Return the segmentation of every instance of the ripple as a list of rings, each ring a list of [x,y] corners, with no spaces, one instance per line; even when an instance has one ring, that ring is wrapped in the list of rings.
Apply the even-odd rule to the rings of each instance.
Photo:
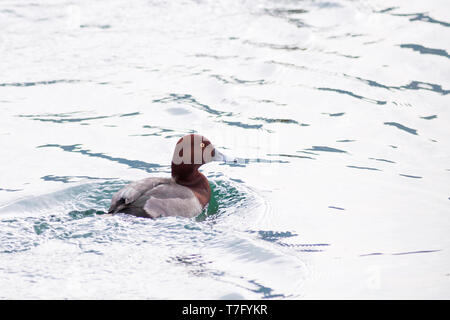
[[[422,179],[422,177],[420,176],[409,175],[403,174],[398,174],[401,176],[409,178],[418,179]]]
[[[104,178],[85,176],[59,176],[51,175],[47,175],[40,178],[45,181],[51,181],[67,183],[72,183],[80,181],[77,179],[96,180],[110,180],[114,178]]]
[[[246,129],[262,129],[263,127],[263,125],[259,124],[248,124],[237,121],[229,121],[224,120],[220,121],[230,126],[234,126]]]
[[[396,253],[392,253],[392,255],[403,255],[412,254],[427,253],[438,252],[442,250],[421,250],[419,251],[402,252]]]
[[[196,100],[192,95],[188,94],[179,94],[171,93],[166,97],[159,99],[155,99],[151,102],[156,103],[171,103],[173,102],[179,104],[187,104],[195,108],[216,116],[232,116],[234,113],[216,110],[209,106],[201,103]]]
[[[328,206],[328,208],[339,210],[343,210],[341,211],[346,210],[344,208],[340,207],[332,206]]]
[[[339,117],[344,115],[345,113],[346,112],[341,112],[339,113],[321,113],[324,114],[329,115],[331,117]]]
[[[306,149],[304,150],[316,151],[325,152],[342,153],[346,153],[348,152],[340,149],[324,146],[312,146],[312,148]]]
[[[335,51],[329,51],[327,52],[323,52],[326,54],[331,54],[347,58],[352,59],[358,59],[361,57],[359,56],[352,55],[346,54],[345,54]]]
[[[222,75],[214,74],[209,76],[213,78],[214,78],[225,84],[249,85],[264,85],[269,83],[269,82],[263,79],[253,80],[245,80],[237,78],[233,76],[226,77]]]
[[[422,119],[429,120],[436,119],[437,117],[437,115],[430,115],[432,116],[427,116],[421,117]]]
[[[12,189],[4,188],[0,188],[0,191],[11,192],[23,191],[21,190],[23,189]]]
[[[0,87],[10,87],[8,86],[17,87],[27,87],[45,85],[50,85],[62,83],[66,83],[68,84],[81,82],[81,80],[80,80],[60,79],[62,80],[49,80],[45,81],[25,82],[20,82],[4,83],[0,83]]]
[[[111,27],[111,25],[105,24],[104,25],[100,24],[83,24],[79,26],[81,27],[79,28],[89,28],[106,29],[110,29]]]
[[[212,199],[205,213],[195,219],[168,217],[155,220],[138,218],[121,214],[112,216],[104,214],[113,193],[129,182],[125,181],[109,181],[84,184],[64,189],[57,192],[19,201],[1,210],[0,213],[9,212],[21,213],[13,218],[0,218],[0,254],[12,257],[7,261],[14,261],[21,258],[15,254],[27,252],[29,257],[36,257],[33,264],[26,264],[17,271],[22,277],[32,276],[37,282],[44,279],[49,266],[46,259],[37,258],[47,251],[64,259],[55,259],[50,269],[69,268],[76,261],[89,261],[88,266],[77,266],[79,271],[88,274],[92,268],[97,269],[105,265],[105,259],[120,269],[125,261],[128,267],[134,252],[138,252],[140,264],[157,263],[161,258],[170,264],[178,264],[183,268],[177,272],[186,272],[196,277],[204,277],[234,286],[253,293],[260,298],[282,297],[287,296],[285,292],[281,293],[278,285],[269,284],[259,276],[252,276],[246,271],[245,264],[270,263],[282,257],[272,249],[259,245],[229,225],[226,218],[230,216],[239,217],[238,211],[245,220],[250,216],[248,211],[264,204],[255,192],[249,189],[241,182],[236,183],[222,175],[218,175],[210,181],[212,192]],[[235,257],[237,263],[243,265],[242,272],[212,265],[216,255]],[[126,260],[114,250],[119,244],[121,252],[128,251]],[[65,297],[68,293],[64,285],[59,294]],[[273,234],[272,238],[283,236],[283,234]],[[89,258],[97,255],[101,260]],[[115,271],[115,277],[123,277]],[[30,215],[34,211],[39,214]],[[9,263],[3,265],[8,268]]]
[[[301,15],[307,13],[308,11],[302,8],[264,8],[262,11],[263,14],[268,15],[272,17],[278,18],[283,20],[290,24],[292,24],[296,27],[300,28],[311,27],[311,26],[307,24],[301,19],[296,16]]]
[[[299,50],[303,51],[307,49],[306,48],[297,46],[295,45],[282,45],[270,43],[256,42],[248,40],[244,41],[243,42],[243,43],[252,45],[257,47],[274,49],[277,50],[295,51]]]
[[[395,164],[395,162],[390,160],[378,158],[370,158],[368,159],[377,161],[390,163]]]
[[[384,105],[388,102],[383,100],[378,100],[369,98],[359,95],[347,90],[338,89],[334,88],[319,87],[315,88],[319,90],[335,92],[341,94],[348,95],[355,98],[362,100],[380,105]]]
[[[277,245],[283,247],[291,248],[298,252],[306,253],[323,252],[325,247],[331,246],[327,243],[287,243],[282,241],[283,239],[290,238],[294,238],[298,237],[298,234],[288,231],[281,231],[261,230],[257,231],[249,230],[246,232],[253,234],[257,234],[260,239]]]
[[[401,89],[418,90],[426,90],[431,91],[442,94],[442,95],[446,95],[450,93],[450,90],[444,89],[443,89],[441,85],[437,84],[430,83],[418,81],[413,81],[407,85],[402,86],[398,87],[392,87],[395,88]]]
[[[210,54],[198,53],[200,54],[195,54],[194,57],[205,58],[211,58],[216,60],[220,60],[233,59],[240,57],[236,55],[227,56],[223,55],[216,55]]]
[[[25,118],[29,118],[33,120],[44,122],[63,123],[81,122],[93,120],[103,119],[117,117],[127,117],[140,115],[140,112],[136,112],[124,114],[117,114],[106,116],[99,116],[76,118],[73,117],[74,114],[85,113],[85,111],[76,111],[72,112],[55,114],[21,115],[15,115],[18,117]]]
[[[419,254],[426,253],[430,253],[442,251],[443,250],[421,250],[417,251],[404,252],[394,253],[390,253],[389,255],[397,256],[400,255]],[[385,253],[378,252],[374,252],[375,253],[362,254],[358,256],[362,257],[371,256],[376,256],[385,255]]]
[[[395,122],[385,122],[384,124],[389,126],[393,126],[401,130],[409,133],[414,135],[418,135],[416,129],[413,129],[405,126],[399,123]]]
[[[270,15],[281,16],[291,15],[302,14],[309,12],[307,10],[300,8],[267,8],[263,10],[267,13]]]
[[[317,159],[309,156],[303,156],[288,154],[266,154],[269,156],[276,156],[292,158],[311,159],[314,160]]]
[[[50,144],[42,145],[36,148],[58,148],[64,151],[68,152],[79,153],[90,157],[94,157],[108,160],[114,162],[127,165],[131,168],[143,170],[147,172],[152,172],[156,171],[160,168],[168,168],[165,166],[153,163],[149,163],[139,160],[131,160],[124,158],[118,157],[114,157],[107,155],[103,153],[98,153],[92,152],[87,149],[81,149],[81,144],[68,145]]]
[[[364,170],[377,171],[381,171],[381,170],[376,168],[370,167],[364,167],[351,165],[347,165],[348,168],[360,169]]]
[[[450,58],[450,55],[445,51],[447,50],[439,49],[428,48],[421,45],[415,44],[401,44],[400,47],[403,48],[408,48],[414,50],[412,51],[417,51],[421,54],[429,54],[441,56],[448,58]]]
[[[343,77],[363,83],[371,87],[386,89],[390,91],[395,90],[426,90],[445,95],[449,94],[450,90],[444,89],[443,90],[442,85],[438,84],[419,81],[414,80],[404,85],[396,86],[390,86],[371,79],[366,79],[358,76],[354,76],[344,73],[339,73],[322,70],[304,66],[299,66],[294,64],[272,60],[265,62],[267,63],[280,65],[289,68],[301,70],[305,70],[317,73],[329,75],[337,77]],[[368,98],[346,90],[334,88],[320,87],[314,87],[318,90],[329,91],[333,91],[338,93],[347,95],[376,104],[383,105],[387,103],[387,101]]]
[[[394,16],[407,17],[412,17],[408,20],[411,21],[418,21],[431,23],[436,24],[438,24],[445,27],[450,27],[450,23],[443,21],[437,20],[429,16],[428,14],[424,13],[416,13],[406,14],[392,13],[390,14]]]
[[[250,118],[250,119],[255,120],[259,120],[263,121],[267,123],[276,123],[291,124],[295,124],[303,126],[310,126],[307,124],[301,124],[295,120],[291,119],[278,119],[268,118],[258,117]]]

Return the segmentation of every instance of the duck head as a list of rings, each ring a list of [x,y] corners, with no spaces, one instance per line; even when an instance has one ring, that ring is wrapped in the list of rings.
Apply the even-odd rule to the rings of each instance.
[[[197,170],[203,165],[213,161],[236,162],[236,159],[226,156],[216,149],[208,139],[201,135],[193,134],[189,134],[179,139],[176,145],[172,159],[171,168],[172,177],[176,183],[187,187],[191,189],[197,197],[202,205],[205,206],[209,201],[211,192],[208,181],[205,176]]]

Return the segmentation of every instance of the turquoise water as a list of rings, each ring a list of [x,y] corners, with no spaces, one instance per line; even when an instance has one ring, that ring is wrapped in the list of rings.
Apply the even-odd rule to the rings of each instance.
[[[0,3],[0,272],[0,298],[65,299],[169,299],[438,298],[450,298],[450,161],[449,90],[450,14],[446,1],[179,1],[59,1],[21,2],[5,0]],[[212,163],[202,167],[214,193],[208,209],[195,219],[172,217],[150,220],[121,215],[106,215],[112,195],[129,182],[151,176],[169,176],[171,158],[176,141],[187,133],[201,133],[225,153],[245,159],[245,164]]]

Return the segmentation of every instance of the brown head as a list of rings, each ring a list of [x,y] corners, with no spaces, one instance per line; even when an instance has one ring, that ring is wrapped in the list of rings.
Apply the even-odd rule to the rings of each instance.
[[[191,134],[183,137],[177,142],[173,156],[171,166],[172,177],[176,183],[187,187],[191,189],[199,200],[203,208],[209,202],[211,194],[210,186],[206,177],[197,170],[203,165],[212,161],[228,161],[233,160],[226,157],[216,149],[208,139],[200,135],[195,134]]]

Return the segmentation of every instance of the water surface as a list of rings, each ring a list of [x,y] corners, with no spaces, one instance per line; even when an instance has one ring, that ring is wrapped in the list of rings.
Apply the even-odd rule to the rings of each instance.
[[[5,0],[0,3],[0,289],[0,298],[112,299],[181,299],[422,298],[450,298],[450,160],[449,91],[450,14],[446,1],[203,1],[57,1],[21,2]],[[128,182],[150,176],[170,176],[170,158],[177,139],[188,133],[202,133],[225,152],[247,160],[237,165],[209,164],[203,167],[214,193],[209,208],[197,218],[142,219],[121,215],[105,216],[111,196]]]

